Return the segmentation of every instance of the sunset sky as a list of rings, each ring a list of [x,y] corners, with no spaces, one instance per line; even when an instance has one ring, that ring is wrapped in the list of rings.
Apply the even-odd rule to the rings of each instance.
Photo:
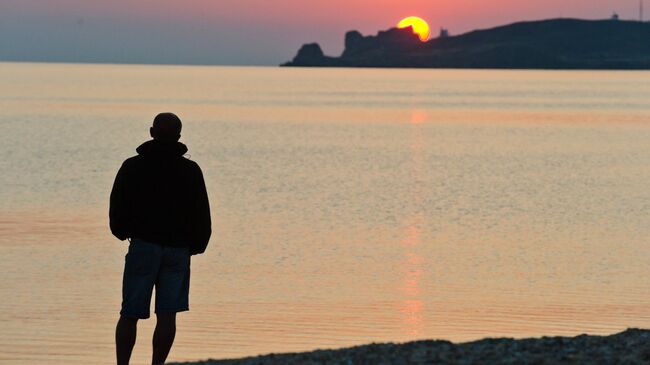
[[[0,0],[0,60],[161,63],[273,65],[290,60],[302,43],[319,42],[327,54],[338,55],[342,50],[344,32],[355,28],[365,34],[372,34],[395,25],[401,19],[410,15],[422,17],[431,25],[435,37],[439,27],[444,26],[453,34],[519,21],[559,17],[571,17],[595,19],[608,17],[616,10],[622,18],[638,19],[639,0],[399,0],[113,0]],[[650,16],[650,1],[646,0],[648,12]]]

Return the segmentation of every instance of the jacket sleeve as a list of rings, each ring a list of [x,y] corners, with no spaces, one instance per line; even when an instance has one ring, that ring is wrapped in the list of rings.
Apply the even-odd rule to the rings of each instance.
[[[130,217],[129,204],[126,192],[126,180],[125,165],[123,164],[117,174],[110,196],[109,221],[111,231],[115,237],[121,240],[129,239],[130,231],[129,227]]]
[[[189,252],[193,255],[201,254],[205,252],[207,246],[211,235],[211,219],[209,201],[203,175],[197,164],[195,186],[195,198],[193,211],[195,212],[194,223],[194,234],[195,238]]]

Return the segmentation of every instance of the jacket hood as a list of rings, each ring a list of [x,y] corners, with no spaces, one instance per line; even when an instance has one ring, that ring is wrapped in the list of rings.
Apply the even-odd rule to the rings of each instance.
[[[138,154],[148,156],[181,156],[188,152],[188,148],[183,143],[177,142],[164,142],[156,140],[149,140],[138,147],[136,150]]]

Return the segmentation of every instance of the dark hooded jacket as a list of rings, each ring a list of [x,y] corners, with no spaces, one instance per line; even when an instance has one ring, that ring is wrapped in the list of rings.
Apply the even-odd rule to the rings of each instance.
[[[210,211],[207,193],[201,169],[196,163],[182,156],[188,151],[184,144],[177,142],[163,142],[156,140],[150,140],[137,148],[138,155],[128,159],[122,164],[115,180],[110,199],[110,227],[113,234],[119,239],[136,238],[166,246],[181,247],[188,247],[193,255],[203,253],[207,246],[211,233],[211,224]]]

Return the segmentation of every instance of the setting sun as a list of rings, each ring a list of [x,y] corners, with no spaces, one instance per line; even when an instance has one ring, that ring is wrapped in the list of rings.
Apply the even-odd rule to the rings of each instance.
[[[422,42],[426,42],[429,38],[430,34],[430,30],[429,26],[426,21],[418,17],[412,16],[403,19],[398,23],[397,27],[400,28],[412,27],[415,34],[417,34]]]

